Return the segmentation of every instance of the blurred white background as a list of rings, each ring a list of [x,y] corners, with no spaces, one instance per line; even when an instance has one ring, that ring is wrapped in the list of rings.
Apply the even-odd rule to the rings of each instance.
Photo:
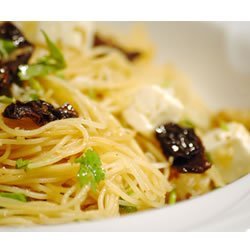
[[[163,62],[168,62],[173,64],[187,75],[194,86],[211,108],[236,107],[240,107],[249,108],[250,92],[250,22],[144,22],[145,25],[150,34],[150,36],[156,44],[157,52],[157,58]],[[106,22],[105,25],[111,25],[120,32],[123,32],[133,25],[133,22]]]

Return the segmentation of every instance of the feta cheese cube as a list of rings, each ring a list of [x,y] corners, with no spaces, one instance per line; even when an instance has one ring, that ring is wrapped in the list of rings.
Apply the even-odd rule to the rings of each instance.
[[[158,126],[164,123],[171,122],[178,122],[182,116],[183,110],[184,109],[182,103],[168,90],[164,89],[157,85],[149,85],[141,88],[136,92],[131,104],[123,111],[123,116],[127,123],[137,131],[145,135],[150,135],[154,130]]]
[[[218,128],[211,131],[206,134],[203,138],[203,142],[206,149],[211,155],[215,165],[218,169],[222,176],[225,182],[228,183],[233,181],[250,172],[250,135],[247,129],[241,124],[232,122],[227,124],[226,128]]]

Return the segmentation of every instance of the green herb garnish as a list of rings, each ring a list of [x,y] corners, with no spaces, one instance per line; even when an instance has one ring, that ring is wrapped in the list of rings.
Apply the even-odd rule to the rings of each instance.
[[[88,149],[83,156],[80,157],[75,160],[76,163],[80,163],[80,168],[77,177],[79,181],[81,187],[85,185],[89,185],[90,184],[92,190],[96,192],[96,187],[99,182],[105,178],[105,173],[101,166],[102,164],[99,155],[94,150],[90,149]]]
[[[222,121],[220,123],[220,128],[225,131],[229,131],[229,129],[228,124]]]
[[[177,195],[175,190],[172,190],[169,195],[168,200],[168,204],[171,205],[175,204],[177,199]]]
[[[171,85],[171,81],[169,80],[165,80],[165,81],[161,83],[161,87],[166,88],[167,88]]]
[[[5,58],[12,52],[16,49],[16,47],[13,42],[8,40],[0,39],[0,56],[4,58]]]
[[[125,192],[129,195],[131,195],[135,192],[130,188],[130,189],[126,191],[128,192]]]
[[[0,96],[0,103],[10,104],[11,103],[15,100],[14,99],[6,96],[5,95],[1,95],[3,96]]]
[[[207,159],[210,163],[213,163],[212,157],[210,153],[206,151],[205,154],[205,155]]]
[[[55,63],[58,68],[64,68],[66,65],[64,58],[61,52],[57,47],[49,38],[47,34],[43,31],[42,32],[43,34],[45,39],[50,53],[49,55],[44,57],[40,59],[41,63],[42,61],[46,62],[51,61],[51,63]]]
[[[44,76],[49,74],[54,73],[65,68],[66,64],[63,56],[61,52],[56,46],[49,38],[46,33],[43,30],[42,32],[46,41],[49,52],[49,54],[38,59],[36,63],[28,65],[20,65],[19,68],[19,74],[18,74],[21,80],[29,80],[33,78],[38,77]]]
[[[34,90],[38,92],[44,91],[43,87],[41,85],[38,80],[34,79],[30,79],[29,82],[29,86]]]
[[[34,100],[39,100],[42,95],[43,97],[44,90],[40,83],[39,82],[39,81],[33,78],[29,80],[29,87],[30,87],[29,91],[26,91],[26,92],[28,95],[29,99]]]
[[[24,202],[27,202],[27,199],[25,195],[21,193],[10,193],[0,192],[0,196],[3,197],[13,199]]]
[[[37,99],[38,101],[40,97],[39,96],[37,93],[33,93],[29,95],[29,97],[30,99],[36,101]]]
[[[87,91],[88,96],[92,99],[97,99],[97,94],[95,90],[93,89],[88,89],[88,93]]]
[[[25,160],[21,158],[17,160],[16,163],[16,168],[19,169],[26,169],[28,167],[29,161],[27,160]]]
[[[133,206],[126,206],[120,205],[119,207],[120,213],[130,213],[137,212],[137,208]]]
[[[58,71],[57,73],[56,71],[56,76],[61,79],[65,79],[65,76],[63,72],[62,71]]]
[[[193,123],[189,120],[187,119],[183,119],[185,120],[180,121],[179,125],[180,123],[180,125],[185,127],[194,128],[195,127]]]

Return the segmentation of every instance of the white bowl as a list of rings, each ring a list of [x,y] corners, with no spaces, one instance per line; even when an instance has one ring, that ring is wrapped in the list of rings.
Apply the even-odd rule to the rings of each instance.
[[[215,190],[200,197],[178,203],[174,205],[159,209],[153,209],[148,211],[125,216],[118,218],[106,219],[97,221],[93,221],[65,224],[66,225],[41,226],[20,229],[24,231],[108,231],[192,231],[241,231],[250,228],[250,213],[249,209],[250,205],[250,175],[248,175],[231,184],[230,184],[223,188]],[[9,231],[19,231],[20,228],[8,228]],[[2,228],[1,230],[7,230]]]
[[[228,41],[227,24],[223,23],[191,22],[147,22],[146,25],[151,36],[157,45],[158,51],[158,59],[173,63],[182,71],[188,75],[192,81],[194,86],[204,99],[212,108],[233,107],[249,107],[250,91],[250,75],[244,74],[237,71],[229,60]],[[220,230],[228,231],[245,230],[250,227],[250,174],[227,186],[197,198],[164,208],[152,210],[118,218],[108,219],[97,221],[74,223],[64,225],[48,226],[40,226],[31,228],[24,228],[20,230],[44,231],[160,231],[175,231]],[[126,30],[131,23],[112,23],[113,27]],[[21,228],[8,228],[8,230],[19,230]]]

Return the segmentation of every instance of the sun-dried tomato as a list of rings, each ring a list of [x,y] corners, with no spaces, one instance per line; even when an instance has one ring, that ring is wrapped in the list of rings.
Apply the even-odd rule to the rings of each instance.
[[[35,101],[30,101],[25,103],[18,101],[7,106],[4,111],[3,114],[4,117],[11,119],[19,120],[23,118],[29,118],[35,123],[40,126],[41,126],[53,121],[58,120],[70,118],[74,118],[79,117],[77,113],[71,105],[66,103],[62,106],[58,108],[56,108],[52,105],[49,103],[42,100],[37,100]]]
[[[71,104],[67,103],[65,103],[65,104],[58,108],[58,110],[60,113],[61,119],[65,119],[70,118],[78,117],[78,116],[77,112],[76,112]]]
[[[33,45],[28,41],[17,27],[10,22],[5,22],[0,25],[0,39],[6,39],[4,40],[12,41],[16,48],[15,50],[8,58],[0,59],[0,95],[10,96],[10,89],[12,83],[21,83],[18,76],[19,66],[23,64],[27,64],[33,52]]]
[[[0,25],[0,38],[3,39],[13,41],[15,46],[19,48],[25,47],[28,46],[32,46],[30,42],[28,41],[27,40],[22,33],[15,25],[10,22],[5,22]]]
[[[199,137],[195,133],[194,128],[188,128],[182,127],[177,124],[172,123],[168,123],[158,127],[156,130],[156,137],[159,142],[162,149],[166,157],[174,157],[173,166],[174,168],[183,173],[202,173],[212,166],[208,161],[205,154],[205,150],[203,145]]]
[[[3,66],[1,67],[0,68],[0,95],[10,96],[10,87],[11,79],[11,75],[8,68],[9,67]]]

